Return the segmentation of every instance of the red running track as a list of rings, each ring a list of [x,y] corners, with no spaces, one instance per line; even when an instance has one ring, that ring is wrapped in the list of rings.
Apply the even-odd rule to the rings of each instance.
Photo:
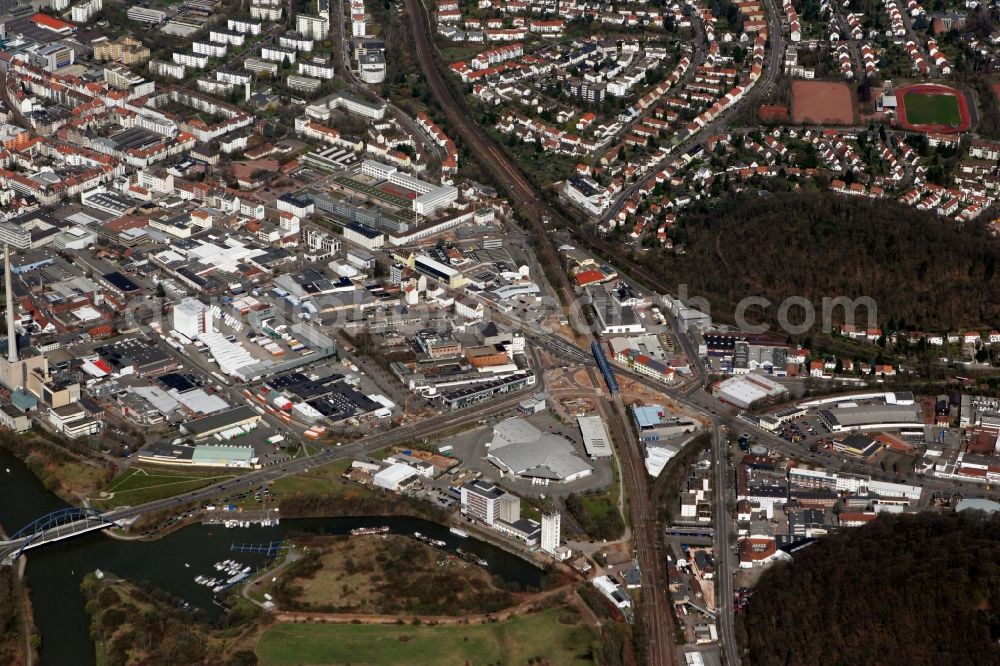
[[[971,117],[965,95],[959,91],[944,85],[929,84],[915,84],[895,89],[895,94],[897,101],[897,124],[904,129],[912,131],[940,133],[955,133],[967,131],[971,126]],[[958,127],[941,124],[912,124],[907,120],[904,99],[907,94],[930,95],[949,95],[955,97],[958,102],[961,121]]]

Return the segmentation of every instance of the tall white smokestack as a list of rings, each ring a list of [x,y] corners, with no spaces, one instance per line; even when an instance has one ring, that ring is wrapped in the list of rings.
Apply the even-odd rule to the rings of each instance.
[[[13,303],[13,294],[11,272],[11,260],[10,256],[11,252],[9,245],[5,245],[4,249],[5,255],[5,272],[4,276],[5,282],[6,307],[7,329],[8,340],[7,345],[7,356],[8,362],[12,364],[17,362],[18,358]]]

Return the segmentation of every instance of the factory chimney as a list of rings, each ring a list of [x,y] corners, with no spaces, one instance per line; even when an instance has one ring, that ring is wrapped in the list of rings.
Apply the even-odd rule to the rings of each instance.
[[[7,359],[10,364],[15,364],[18,360],[16,334],[14,317],[13,298],[12,280],[11,275],[11,250],[8,244],[4,246],[5,258],[4,272],[6,304],[7,333],[8,337],[7,348]]]

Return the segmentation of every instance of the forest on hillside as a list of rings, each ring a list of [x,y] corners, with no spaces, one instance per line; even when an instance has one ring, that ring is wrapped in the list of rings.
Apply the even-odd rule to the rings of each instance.
[[[978,511],[959,514],[890,516],[883,515],[865,527],[850,529],[825,538],[801,551],[790,564],[779,564],[764,573],[738,626],[739,639],[749,652],[746,661],[753,666],[821,664],[853,666],[876,665],[938,666],[1000,663],[1000,515],[988,517]]]
[[[774,322],[781,299],[801,295],[814,303],[818,315],[822,298],[871,296],[877,304],[880,324],[892,320],[901,329],[954,330],[962,328],[1000,327],[1000,243],[981,222],[961,224],[891,201],[877,201],[828,193],[802,192],[760,195],[750,192],[726,201],[698,204],[682,213],[673,234],[675,245],[684,244],[684,253],[649,251],[643,259],[669,286],[687,284],[687,294],[707,297],[717,318],[730,319],[739,300],[750,295],[763,297],[775,304],[766,312],[752,309],[747,313],[752,319]]]

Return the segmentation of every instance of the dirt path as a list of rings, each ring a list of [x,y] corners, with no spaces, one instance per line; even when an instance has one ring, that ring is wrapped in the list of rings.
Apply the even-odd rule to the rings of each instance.
[[[319,622],[337,624],[397,624],[401,621],[408,624],[415,621],[424,624],[447,625],[481,624],[491,621],[502,620],[540,610],[545,602],[561,594],[576,596],[573,592],[576,582],[571,582],[549,590],[531,595],[515,606],[492,613],[476,613],[458,616],[422,615],[410,615],[406,614],[394,615],[350,613],[337,613],[302,611],[274,611],[273,616],[277,622],[293,623],[300,622]]]

